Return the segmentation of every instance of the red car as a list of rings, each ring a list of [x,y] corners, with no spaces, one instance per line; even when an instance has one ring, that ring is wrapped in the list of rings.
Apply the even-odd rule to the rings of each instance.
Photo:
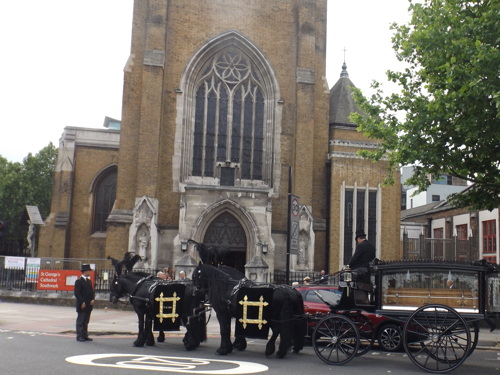
[[[399,351],[403,348],[402,331],[401,323],[397,322],[385,317],[376,314],[363,311],[363,315],[371,321],[375,332],[375,336],[381,349],[391,352]],[[315,291],[321,290],[321,294],[328,293],[333,293],[328,300],[335,300],[340,298],[341,292],[337,286],[325,285],[320,284],[318,285],[302,286],[296,287],[303,297],[305,313],[314,316],[324,316],[330,313],[330,309],[318,296]],[[311,319],[308,323],[308,335],[310,336],[317,320]]]

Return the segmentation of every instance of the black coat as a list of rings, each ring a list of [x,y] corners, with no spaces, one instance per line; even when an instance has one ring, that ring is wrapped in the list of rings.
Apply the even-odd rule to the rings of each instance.
[[[90,307],[90,301],[95,300],[95,293],[91,282],[87,281],[85,278],[81,277],[76,280],[74,290],[74,294],[76,298],[76,311],[81,313],[81,305],[85,302],[87,308]]]
[[[370,262],[376,257],[376,250],[374,246],[366,240],[365,240],[360,243],[358,243],[356,247],[355,252],[349,262],[349,267],[352,269],[363,267],[368,267]]]

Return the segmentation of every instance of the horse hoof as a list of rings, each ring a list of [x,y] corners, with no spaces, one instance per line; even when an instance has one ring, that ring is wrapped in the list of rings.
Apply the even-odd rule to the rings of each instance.
[[[133,343],[134,347],[143,347],[144,345],[144,343],[139,343],[135,342]]]
[[[158,337],[157,342],[161,342],[159,343],[164,342],[165,342],[165,338],[159,338]]]
[[[292,351],[293,353],[298,354],[303,348],[303,346],[297,345],[298,346],[293,346]]]
[[[275,351],[275,347],[273,346],[266,346],[265,355],[267,356],[271,356]]]
[[[238,350],[239,351],[244,351],[246,349],[247,345],[239,344],[241,345],[234,345],[234,349]]]
[[[195,342],[196,341],[187,340],[183,340],[184,346],[187,351],[191,351],[195,349],[199,346],[199,343]]]

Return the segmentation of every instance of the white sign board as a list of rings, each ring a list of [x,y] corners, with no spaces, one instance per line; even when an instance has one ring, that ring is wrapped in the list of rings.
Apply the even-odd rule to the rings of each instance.
[[[5,256],[5,269],[25,269],[25,258],[23,257],[11,257],[7,256],[6,258]]]

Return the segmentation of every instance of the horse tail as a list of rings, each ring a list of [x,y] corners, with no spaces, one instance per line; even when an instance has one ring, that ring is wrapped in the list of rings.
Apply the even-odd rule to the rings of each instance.
[[[191,285],[187,285],[185,293],[184,308],[184,324],[186,328],[186,332],[183,341],[186,350],[190,351],[198,347],[200,343],[206,341],[207,339],[206,317],[205,308],[203,304],[204,298],[204,293]]]

